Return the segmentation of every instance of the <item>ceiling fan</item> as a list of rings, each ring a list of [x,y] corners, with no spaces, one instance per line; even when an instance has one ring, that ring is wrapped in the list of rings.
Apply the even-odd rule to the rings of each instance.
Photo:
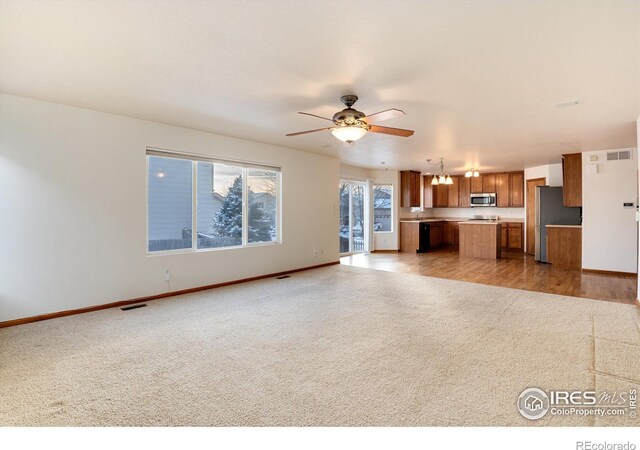
[[[362,112],[352,108],[358,99],[357,95],[345,95],[340,98],[346,108],[334,114],[332,119],[304,112],[299,112],[299,114],[310,116],[333,122],[333,126],[317,129],[287,134],[286,136],[294,136],[322,131],[330,131],[338,139],[347,143],[351,143],[361,138],[368,132],[380,133],[403,137],[409,137],[413,135],[414,131],[410,130],[380,126],[376,124],[382,121],[405,115],[403,111],[394,108],[378,112],[367,116]]]

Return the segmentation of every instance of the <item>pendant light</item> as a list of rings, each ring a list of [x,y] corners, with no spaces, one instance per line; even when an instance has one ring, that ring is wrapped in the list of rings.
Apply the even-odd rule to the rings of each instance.
[[[473,177],[479,177],[479,173],[478,171],[471,168],[471,169],[466,171],[465,176],[466,177],[468,178]]]
[[[441,157],[439,163],[431,163],[432,159],[427,159],[427,162],[432,165],[440,165],[440,175],[434,175],[430,184],[436,186],[442,184],[449,185],[453,185],[453,180],[449,174],[445,173],[444,168],[443,158]]]

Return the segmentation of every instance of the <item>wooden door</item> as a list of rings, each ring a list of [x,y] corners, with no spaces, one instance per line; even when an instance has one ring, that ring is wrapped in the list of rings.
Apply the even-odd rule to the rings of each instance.
[[[577,153],[575,154],[567,154],[562,156],[563,180],[563,204],[567,207],[582,207],[582,153]]]
[[[448,186],[445,184],[440,184],[435,186],[434,193],[434,207],[448,207]]]
[[[443,229],[442,222],[435,222],[430,224],[430,247],[439,247],[442,243],[442,235]]]
[[[453,225],[453,244],[454,246],[458,246],[459,244],[459,224],[458,222],[454,222]]]
[[[535,190],[536,186],[542,186],[546,185],[546,178],[541,178],[526,180],[526,252],[531,255],[535,255]]]
[[[463,177],[459,177],[459,207],[470,207],[471,180],[471,178]]]
[[[460,177],[456,176],[451,177],[454,184],[448,185],[448,207],[459,207],[459,181]]]
[[[480,177],[475,177],[471,178],[471,193],[482,193],[483,191],[483,176],[478,176]]]
[[[423,176],[423,208],[431,208],[434,206],[433,199],[433,187],[431,184],[431,177],[427,176]]]
[[[482,192],[487,193],[495,193],[496,191],[496,176],[495,174],[491,174],[489,175],[483,175],[482,178]]]
[[[517,172],[509,174],[509,189],[510,191],[509,206],[516,207],[524,207],[524,172]]]
[[[496,206],[501,207],[509,207],[509,174],[504,173],[502,174],[496,174],[495,178],[496,184],[495,183],[496,193]]]
[[[453,222],[444,222],[443,227],[443,243],[449,245],[453,244],[454,240],[454,227]]]
[[[401,207],[420,207],[420,172],[412,171],[401,171]]]
[[[420,182],[421,176],[420,172],[411,171],[411,207],[420,207]]]
[[[522,228],[522,224],[518,223],[510,223],[508,227],[508,248],[512,250],[522,250],[522,238],[523,238],[522,234],[523,230]]]

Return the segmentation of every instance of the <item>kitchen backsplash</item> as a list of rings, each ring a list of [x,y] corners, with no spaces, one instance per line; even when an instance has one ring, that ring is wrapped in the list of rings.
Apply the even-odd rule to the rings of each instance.
[[[524,219],[525,213],[525,208],[508,208],[486,207],[476,207],[474,208],[426,208],[420,217],[471,217],[475,215],[496,215],[502,218],[519,218]],[[415,217],[416,213],[421,210],[417,208],[400,208],[400,218],[406,218]]]

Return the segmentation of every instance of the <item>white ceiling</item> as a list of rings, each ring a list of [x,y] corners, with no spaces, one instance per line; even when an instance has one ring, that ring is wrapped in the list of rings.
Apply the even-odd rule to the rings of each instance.
[[[638,1],[609,0],[517,1],[373,1],[282,0],[260,1],[19,1],[0,1],[0,91],[193,128],[340,157],[344,163],[365,167],[381,167],[427,169],[424,159],[444,156],[447,169],[459,172],[472,165],[481,170],[507,170],[560,161],[560,153],[636,146],[635,122],[640,112],[640,9]],[[405,110],[407,116],[382,123],[387,126],[415,129],[415,136],[408,138],[369,134],[352,146],[341,145],[329,132],[288,138],[284,133],[324,127],[325,121],[295,114],[298,110],[328,116],[342,108],[338,97],[352,93],[361,97],[356,107],[367,114],[394,107]],[[555,104],[576,99],[583,101],[579,106],[558,108]]]

